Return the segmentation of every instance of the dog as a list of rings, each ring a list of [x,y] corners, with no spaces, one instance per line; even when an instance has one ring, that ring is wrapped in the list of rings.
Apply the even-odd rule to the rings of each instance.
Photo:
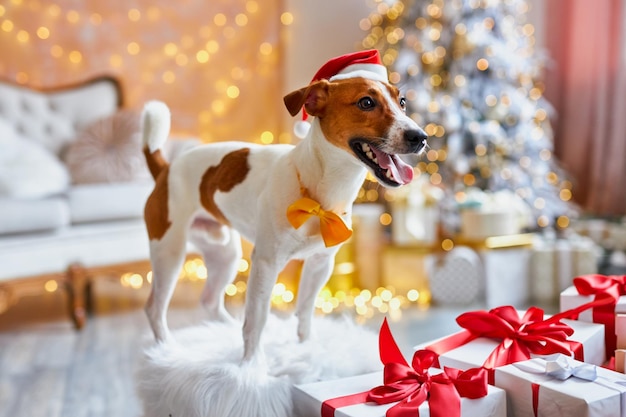
[[[172,338],[167,326],[166,313],[186,252],[186,244],[189,240],[201,251],[207,268],[207,280],[200,299],[212,318],[218,320],[233,320],[224,307],[224,288],[236,278],[238,262],[242,256],[241,236],[254,244],[248,281],[243,324],[243,362],[251,361],[261,353],[260,338],[269,313],[272,290],[278,275],[290,259],[301,259],[303,263],[295,311],[298,318],[297,334],[300,340],[306,340],[310,334],[315,298],[330,277],[340,243],[350,236],[352,206],[369,170],[385,187],[398,187],[411,181],[414,171],[398,155],[419,153],[426,145],[427,135],[405,112],[406,101],[378,70],[371,72],[367,64],[354,71],[318,80],[285,96],[284,104],[293,117],[302,109],[313,118],[308,135],[295,146],[283,144],[263,145],[238,142],[226,142],[200,145],[181,155],[170,164],[163,158],[161,148],[169,135],[170,111],[164,103],[156,101],[146,103],[142,115],[144,153],[156,186],[146,202],[145,215],[153,273],[152,288],[145,309],[157,342]]]

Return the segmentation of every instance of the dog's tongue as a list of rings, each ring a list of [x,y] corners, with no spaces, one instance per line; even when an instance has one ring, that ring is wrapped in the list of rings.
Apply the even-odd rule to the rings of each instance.
[[[371,147],[372,151],[375,153],[378,163],[381,168],[390,170],[393,178],[396,182],[403,185],[412,181],[414,172],[412,167],[404,162],[397,155],[390,155],[378,150],[374,147]]]

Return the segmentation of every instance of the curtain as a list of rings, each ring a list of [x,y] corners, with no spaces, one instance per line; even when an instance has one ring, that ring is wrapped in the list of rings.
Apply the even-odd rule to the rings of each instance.
[[[553,62],[546,74],[546,97],[556,108],[557,115],[553,123],[555,134],[555,153],[574,180],[574,199],[587,213],[605,216],[622,216],[626,214],[626,17],[624,13],[624,0],[552,0],[546,3],[546,45]]]

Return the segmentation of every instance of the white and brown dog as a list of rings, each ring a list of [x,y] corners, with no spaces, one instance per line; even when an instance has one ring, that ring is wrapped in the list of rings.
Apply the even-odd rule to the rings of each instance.
[[[340,242],[350,236],[352,206],[368,170],[385,186],[397,187],[411,181],[414,170],[397,155],[421,152],[426,143],[426,134],[405,112],[405,101],[396,88],[388,83],[386,70],[380,63],[377,51],[366,51],[334,59],[325,65],[308,86],[288,94],[283,100],[291,115],[296,115],[302,108],[314,118],[308,136],[296,145],[257,145],[249,143],[228,142],[203,145],[186,152],[168,165],[160,150],[169,133],[170,110],[161,102],[147,102],[143,115],[144,150],[150,170],[156,181],[155,187],[146,204],[145,217],[149,237],[153,273],[152,290],[145,310],[157,340],[163,341],[171,337],[166,322],[166,311],[184,259],[188,239],[202,252],[209,273],[201,299],[214,319],[230,320],[223,303],[223,290],[236,277],[238,260],[242,257],[241,236],[254,244],[248,281],[243,330],[244,362],[253,359],[260,350],[260,336],[268,315],[272,290],[279,273],[290,259],[304,260],[297,300],[298,336],[302,340],[309,336],[315,298],[330,276]]]

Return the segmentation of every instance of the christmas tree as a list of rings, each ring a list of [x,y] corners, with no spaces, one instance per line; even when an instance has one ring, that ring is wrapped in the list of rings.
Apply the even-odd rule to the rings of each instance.
[[[431,183],[445,189],[446,198],[442,204],[444,228],[458,227],[458,209],[466,199],[468,190],[477,189],[493,192],[509,189],[528,205],[531,220],[528,227],[535,229],[556,225],[565,228],[575,211],[570,201],[572,185],[554,157],[550,119],[553,110],[543,97],[543,87],[539,79],[546,58],[535,50],[532,25],[527,22],[528,4],[522,0],[377,0],[375,11],[360,24],[368,32],[362,47],[378,49],[390,71],[390,80],[401,87],[407,99],[407,113],[427,131],[431,148],[415,169],[430,176]]]

